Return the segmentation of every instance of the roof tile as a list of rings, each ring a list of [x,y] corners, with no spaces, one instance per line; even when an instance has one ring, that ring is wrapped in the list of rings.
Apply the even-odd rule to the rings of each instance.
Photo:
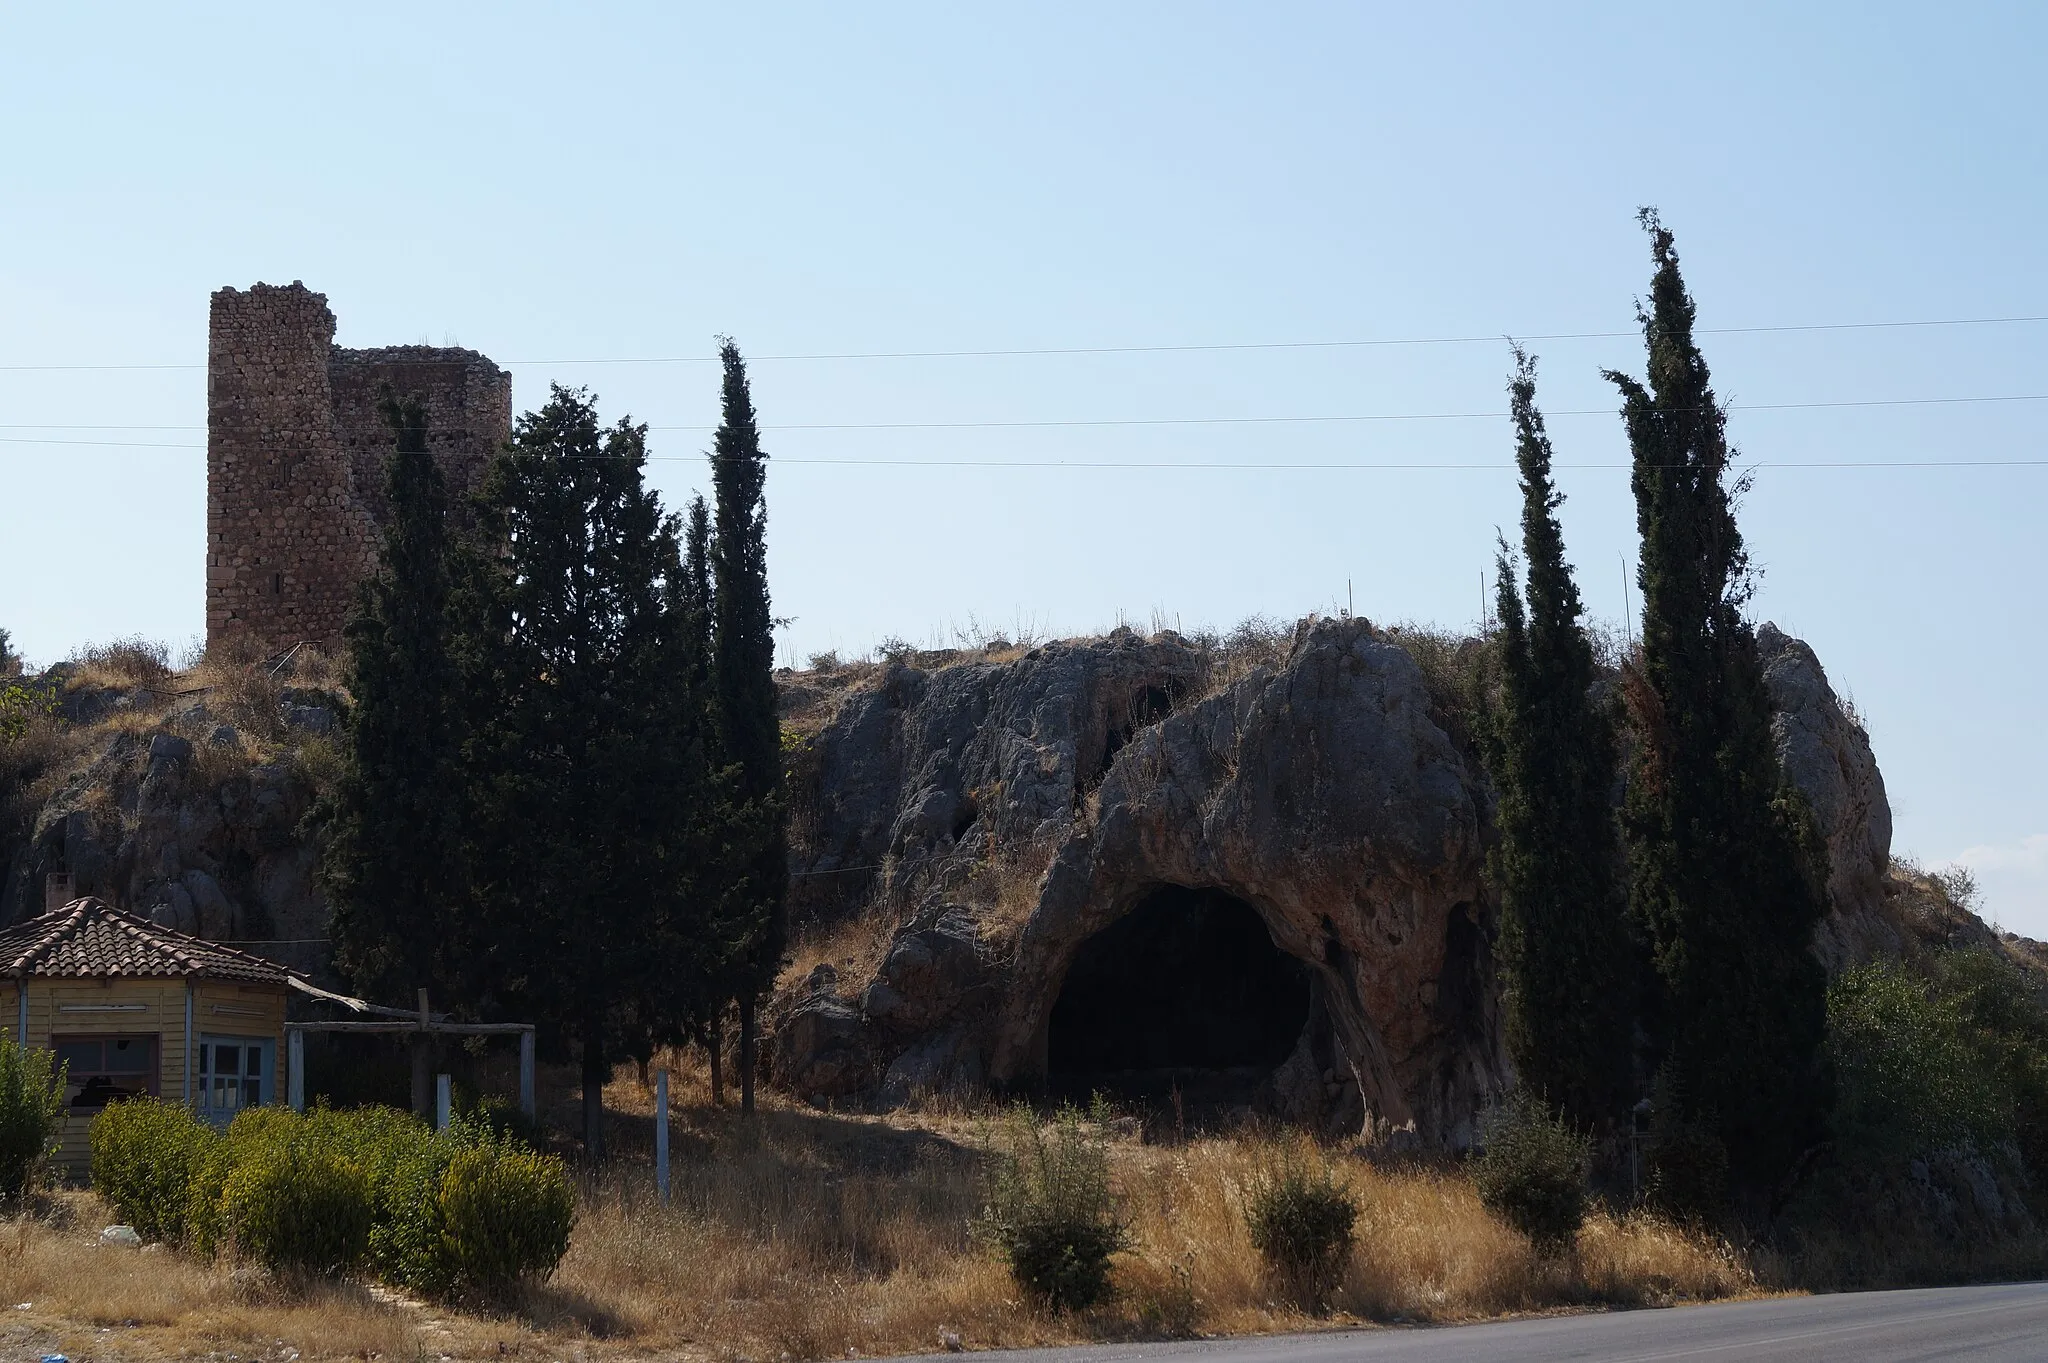
[[[85,897],[0,932],[0,977],[194,977],[285,984],[289,971],[269,960],[162,926],[96,898]]]

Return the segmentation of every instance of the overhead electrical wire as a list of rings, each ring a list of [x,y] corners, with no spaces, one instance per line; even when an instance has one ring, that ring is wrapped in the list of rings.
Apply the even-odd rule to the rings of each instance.
[[[1505,419],[1511,414],[1502,410],[1465,412],[1191,417],[1050,419],[841,423],[796,423],[762,426],[769,432],[1129,428],[1187,426],[1326,424],[1487,419]],[[2007,403],[2048,401],[2048,393],[1790,402],[1727,405],[1730,412],[1848,409]],[[0,436],[0,443],[194,449],[205,447],[197,443],[78,440],[63,438]],[[15,423],[0,426],[0,430],[65,431],[195,431],[204,426],[131,426],[52,423]],[[1547,417],[1612,416],[1614,408],[1548,410]],[[650,432],[707,432],[717,429],[711,426],[649,425]]]
[[[1334,349],[1499,343],[1510,338],[1503,335],[1457,335],[1452,336],[1237,342],[846,352],[827,352],[749,355],[749,363],[1039,357]],[[1724,336],[2030,324],[2048,322],[2048,314],[1771,325],[1695,329],[1696,336]],[[500,361],[504,365],[521,366],[717,363],[719,356],[695,354],[672,356],[573,357]],[[193,370],[205,367],[200,362],[119,364],[79,363],[0,365],[0,372]],[[1512,338],[1524,342],[1635,338],[1639,330],[1527,333]],[[439,363],[435,361],[389,360],[382,363]]]

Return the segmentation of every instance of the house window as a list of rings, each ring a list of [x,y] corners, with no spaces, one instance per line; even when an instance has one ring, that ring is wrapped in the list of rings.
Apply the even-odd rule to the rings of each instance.
[[[242,1109],[275,1100],[275,1095],[269,1091],[274,1059],[274,1041],[269,1039],[205,1036],[199,1046],[196,1103],[199,1112],[212,1120],[226,1122]]]
[[[57,1061],[65,1070],[65,1101],[69,1110],[96,1111],[119,1099],[156,1094],[158,1089],[157,1037],[150,1035],[53,1038]]]

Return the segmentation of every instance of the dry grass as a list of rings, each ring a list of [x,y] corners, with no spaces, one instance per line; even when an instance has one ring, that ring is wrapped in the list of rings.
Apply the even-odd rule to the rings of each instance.
[[[899,923],[895,911],[872,899],[850,918],[800,931],[789,949],[787,962],[777,980],[778,995],[800,985],[818,965],[828,964],[836,968],[842,988],[852,988],[871,978],[880,965]]]
[[[770,1095],[753,1123],[709,1106],[701,1067],[676,1065],[672,1205],[660,1206],[644,1156],[651,1143],[650,1098],[631,1078],[608,1090],[622,1160],[586,1186],[571,1250],[550,1284],[530,1291],[515,1314],[491,1318],[421,1305],[350,1284],[283,1285],[169,1253],[99,1248],[94,1237],[107,1212],[86,1194],[64,1194],[49,1212],[0,1227],[0,1301],[34,1303],[17,1321],[76,1356],[171,1359],[229,1352],[277,1359],[281,1340],[307,1359],[452,1357],[804,1359],[931,1351],[949,1329],[973,1348],[1300,1329],[1369,1321],[1452,1322],[1517,1312],[1709,1299],[1756,1291],[1755,1278],[1726,1246],[1649,1219],[1594,1217],[1574,1257],[1546,1262],[1484,1212],[1466,1180],[1449,1171],[1382,1169],[1355,1155],[1330,1156],[1362,1204],[1358,1249],[1328,1318],[1307,1317],[1270,1289],[1243,1223],[1244,1190],[1281,1155],[1281,1137],[1252,1133],[1154,1147],[1121,1137],[1112,1151],[1138,1244],[1117,1262],[1114,1300],[1090,1313],[1056,1317],[1025,1300],[969,1228],[982,1203],[981,1116],[956,1109],[877,1117],[823,1115]]]
[[[424,1347],[419,1313],[351,1284],[319,1282],[287,1286],[165,1252],[100,1246],[96,1232],[110,1219],[104,1207],[88,1194],[65,1194],[41,1210],[0,1227],[0,1295],[14,1310],[17,1324],[41,1332],[72,1357],[165,1358],[229,1350],[248,1356],[273,1353],[281,1342],[311,1357],[413,1359]]]
[[[1056,844],[1049,840],[999,846],[976,863],[965,887],[967,906],[976,918],[983,941],[999,954],[1013,944],[1039,903],[1043,878],[1056,853]]]
[[[1708,1300],[1758,1291],[1755,1278],[1727,1245],[1647,1217],[1594,1216],[1574,1256],[1547,1262],[1482,1209],[1468,1181],[1453,1171],[1379,1169],[1355,1154],[1330,1157],[1360,1201],[1359,1246],[1330,1316],[1317,1320],[1278,1298],[1251,1246],[1242,1211],[1246,1187],[1281,1156],[1283,1137],[1251,1133],[1159,1147],[1119,1138],[1113,1156],[1139,1248],[1117,1261],[1115,1300],[1080,1316],[1051,1316],[1025,1301],[969,1228],[982,1199],[981,1116],[955,1108],[881,1117],[829,1116],[772,1099],[752,1126],[701,1105],[702,1075],[684,1065],[676,1077],[674,1205],[660,1207],[644,1167],[617,1173],[589,1188],[573,1247],[548,1292],[528,1304],[536,1322],[661,1349],[706,1348],[719,1357],[816,1358],[931,1350],[945,1328],[974,1348],[1313,1328],[1366,1321],[1453,1322],[1519,1312]],[[610,1091],[614,1109],[647,1110],[630,1082]]]
[[[165,687],[174,674],[169,648],[163,642],[131,637],[85,647],[72,660],[79,665],[78,682],[114,690],[139,687]]]

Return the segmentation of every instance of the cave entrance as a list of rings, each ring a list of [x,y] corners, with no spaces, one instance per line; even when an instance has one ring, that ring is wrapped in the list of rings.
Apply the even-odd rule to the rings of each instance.
[[[1054,1093],[1081,1099],[1098,1090],[1122,1098],[1159,1099],[1178,1091],[1185,1103],[1235,1105],[1255,1102],[1262,1084],[1292,1051],[1310,1015],[1311,989],[1308,967],[1276,946],[1259,913],[1243,901],[1218,890],[1163,886],[1147,894],[1130,913],[1083,942],[1049,1016],[1048,1083]]]

